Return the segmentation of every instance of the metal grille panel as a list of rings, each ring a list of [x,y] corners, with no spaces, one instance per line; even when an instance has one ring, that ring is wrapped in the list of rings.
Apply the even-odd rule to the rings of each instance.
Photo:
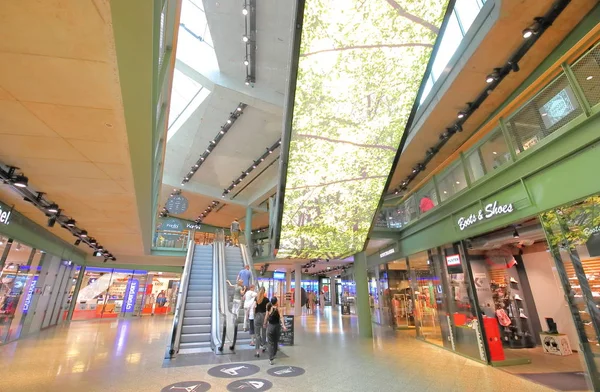
[[[572,89],[569,84],[566,76],[561,74],[541,92],[505,121],[516,153],[521,153],[534,146],[540,141],[582,113],[582,110]]]
[[[598,45],[579,59],[571,68],[580,87],[584,95],[590,106],[594,106],[600,103],[600,45]]]

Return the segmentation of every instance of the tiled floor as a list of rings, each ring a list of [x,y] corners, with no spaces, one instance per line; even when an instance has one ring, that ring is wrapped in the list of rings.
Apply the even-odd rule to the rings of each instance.
[[[273,385],[272,391],[436,391],[550,391],[541,386],[494,368],[480,364],[431,345],[417,341],[410,334],[377,328],[375,339],[359,339],[356,316],[342,316],[327,310],[325,315],[303,316],[296,327],[295,346],[283,348],[288,357],[279,359],[276,364],[300,366],[306,370],[305,374],[296,378],[276,378],[265,373],[270,366],[266,359],[249,362],[260,367],[260,372],[253,376],[271,381]],[[178,381],[205,381],[212,385],[211,391],[225,391],[227,384],[235,380],[215,378],[206,374],[211,365],[167,367],[163,365],[163,358],[171,324],[170,318],[149,317],[140,319],[74,322],[70,325],[46,330],[38,335],[0,347],[0,392],[38,391],[100,391],[104,392],[153,391],[159,392],[165,386]]]

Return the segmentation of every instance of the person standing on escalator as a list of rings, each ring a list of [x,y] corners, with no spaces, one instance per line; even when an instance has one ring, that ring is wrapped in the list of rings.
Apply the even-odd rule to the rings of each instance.
[[[238,219],[234,219],[230,226],[230,230],[232,239],[233,246],[235,246],[239,247],[239,241],[240,225]]]

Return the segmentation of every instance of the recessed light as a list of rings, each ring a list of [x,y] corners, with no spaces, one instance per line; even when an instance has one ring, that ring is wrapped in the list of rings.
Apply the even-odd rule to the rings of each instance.
[[[231,124],[232,122],[231,118],[230,120],[229,118],[227,121],[228,124]]]
[[[247,66],[249,65],[249,61],[247,60],[248,59],[244,60],[244,65]]]
[[[592,75],[589,76],[585,79],[588,80],[588,81],[594,78],[593,77]]]
[[[244,7],[242,10],[242,14],[244,15],[248,15],[248,9]]]
[[[242,38],[243,42],[248,42],[249,40],[249,38],[248,37],[244,35]]]

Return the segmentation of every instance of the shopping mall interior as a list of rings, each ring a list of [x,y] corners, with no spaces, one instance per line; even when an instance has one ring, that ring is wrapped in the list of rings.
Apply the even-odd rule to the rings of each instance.
[[[348,391],[600,391],[600,185],[595,172],[600,166],[600,4],[595,0],[261,0],[19,0],[0,4],[0,295],[0,391]]]

